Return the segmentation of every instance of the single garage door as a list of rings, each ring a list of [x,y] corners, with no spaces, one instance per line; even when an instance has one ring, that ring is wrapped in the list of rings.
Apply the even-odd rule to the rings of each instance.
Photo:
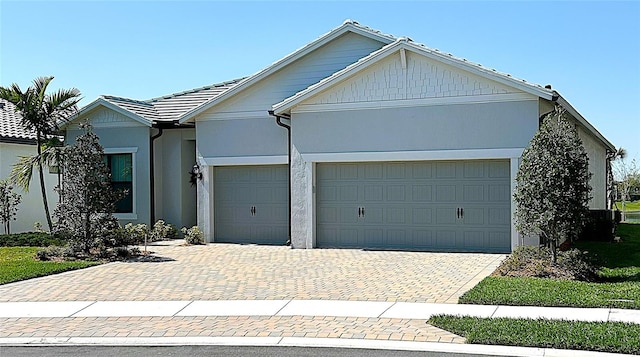
[[[288,171],[286,165],[267,165],[263,166],[224,166],[214,167],[214,242],[271,244],[285,244],[288,238]]]
[[[397,249],[472,252],[510,252],[510,168],[508,160],[474,160],[463,161],[395,162],[363,163],[323,163],[317,165],[317,247],[351,247],[381,249]]]

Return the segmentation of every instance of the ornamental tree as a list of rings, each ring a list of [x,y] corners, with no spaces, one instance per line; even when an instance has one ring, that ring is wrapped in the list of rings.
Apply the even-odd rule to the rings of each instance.
[[[551,248],[553,255],[553,262],[557,261],[557,247],[566,240],[576,238],[588,218],[588,203],[591,198],[589,182],[591,175],[588,169],[588,157],[575,127],[566,117],[565,110],[558,106],[548,114],[527,148],[523,152],[521,163],[516,178],[516,189],[514,195],[516,206],[515,216],[517,230],[524,235],[539,235],[545,245]]]
[[[10,222],[15,219],[16,214],[18,209],[17,207],[21,201],[21,196],[13,191],[13,186],[6,180],[2,180],[0,183],[0,219],[4,226],[4,230],[5,234],[10,234]]]
[[[88,253],[94,248],[106,246],[104,239],[110,236],[110,232],[118,228],[118,223],[114,215],[116,202],[123,197],[123,192],[118,192],[113,189],[111,183],[111,174],[103,159],[104,152],[97,135],[92,132],[90,125],[84,125],[85,133],[77,137],[75,145],[63,147],[61,164],[62,170],[62,184],[58,189],[61,199],[56,209],[55,214],[58,220],[56,227],[57,232],[67,237],[73,250]]]

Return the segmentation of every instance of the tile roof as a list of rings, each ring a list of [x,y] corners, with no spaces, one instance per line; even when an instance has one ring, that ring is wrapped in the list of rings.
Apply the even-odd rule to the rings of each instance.
[[[0,141],[32,142],[36,137],[35,132],[27,130],[25,130],[21,124],[22,116],[15,111],[15,106],[11,103],[3,99],[0,99]]]
[[[193,109],[224,92],[228,89],[234,86],[244,78],[233,80],[193,89],[146,100],[138,100],[114,96],[104,95],[100,97],[108,102],[147,120],[152,123],[157,122],[177,120],[183,114]]]

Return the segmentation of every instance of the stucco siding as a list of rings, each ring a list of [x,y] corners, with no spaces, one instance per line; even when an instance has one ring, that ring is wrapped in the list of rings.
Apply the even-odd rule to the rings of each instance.
[[[150,129],[143,126],[135,127],[94,127],[93,131],[100,139],[100,143],[104,148],[106,153],[121,153],[132,152],[133,156],[133,185],[134,189],[133,206],[133,214],[116,214],[120,222],[123,225],[129,222],[149,224],[150,218],[150,170],[149,159],[150,155],[149,151]],[[75,143],[75,138],[84,132],[80,130],[69,129],[65,139],[67,144],[71,144]]]
[[[293,117],[292,133],[294,144],[301,153],[321,153],[371,151],[451,150],[470,149],[522,148],[527,146],[537,129],[537,100],[516,102],[462,104],[398,108],[297,113]]]
[[[287,155],[287,134],[285,129],[277,125],[274,118],[265,113],[265,118],[204,121],[206,122],[196,122],[196,137],[198,150],[204,158],[221,157]]]
[[[376,50],[380,49],[384,45],[380,42],[354,33],[347,33],[328,44],[314,51],[252,86],[201,115],[197,120],[204,120],[211,119],[211,115],[215,113],[253,111],[267,111],[271,106],[317,82]]]
[[[399,52],[389,56],[347,80],[310,99],[305,104],[328,104],[405,99],[417,99],[515,93],[520,93],[520,91],[502,84],[460,70],[440,62],[435,61],[424,56],[406,51],[406,64],[403,63]]]
[[[18,207],[15,221],[11,221],[10,225],[11,233],[15,233],[33,231],[35,222],[40,222],[43,228],[48,229],[42,200],[38,170],[34,170],[28,193],[14,185],[14,192],[18,193],[21,197],[21,202]],[[19,159],[20,156],[30,156],[36,154],[36,145],[0,143],[0,180],[4,180],[9,177],[12,167]],[[58,196],[54,189],[57,184],[57,174],[49,174],[49,170],[45,167],[44,172],[46,190],[50,212],[52,215],[58,201]],[[0,228],[0,234],[4,234],[4,230]]]
[[[178,228],[195,225],[196,217],[196,188],[191,186],[189,173],[196,161],[195,152],[195,129],[177,129],[175,130],[165,130],[162,136],[155,141],[154,155],[155,159],[155,201],[156,209],[155,216],[156,220],[162,219],[166,222],[174,225]]]

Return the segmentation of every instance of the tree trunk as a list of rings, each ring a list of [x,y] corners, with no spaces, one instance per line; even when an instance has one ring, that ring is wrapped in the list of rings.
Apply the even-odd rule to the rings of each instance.
[[[45,184],[44,179],[43,164],[38,160],[38,166],[41,191],[45,213],[50,233],[53,231],[53,227],[51,218],[49,210]],[[39,158],[42,152],[41,147],[41,138],[40,133],[37,133],[37,153]]]

